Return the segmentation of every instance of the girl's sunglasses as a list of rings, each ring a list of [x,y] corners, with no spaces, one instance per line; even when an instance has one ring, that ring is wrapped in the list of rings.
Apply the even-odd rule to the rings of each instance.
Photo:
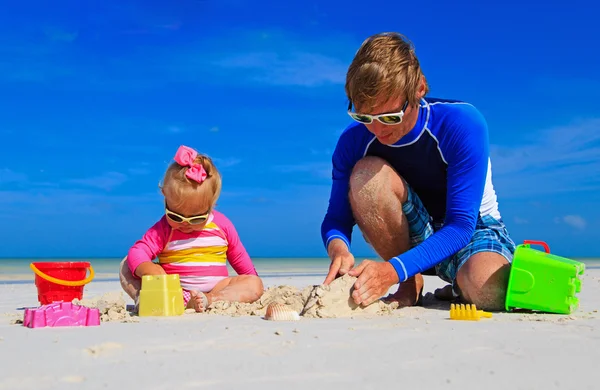
[[[376,120],[380,122],[385,125],[395,125],[401,123],[406,109],[408,105],[408,101],[406,101],[402,108],[400,112],[392,113],[388,113],[376,115],[362,114],[356,113],[349,110],[347,111],[351,118],[360,123],[369,124]]]
[[[207,219],[210,214],[210,209],[206,214],[195,216],[189,217],[185,217],[174,212],[170,210],[165,206],[165,213],[167,217],[171,220],[176,223],[182,223],[186,222],[192,225],[198,225],[204,223]]]

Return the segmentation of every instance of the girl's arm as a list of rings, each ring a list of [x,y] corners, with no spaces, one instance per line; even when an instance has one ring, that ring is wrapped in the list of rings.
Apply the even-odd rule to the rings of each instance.
[[[166,273],[164,269],[160,265],[150,261],[151,262],[144,262],[139,265],[136,269],[134,275],[140,278],[147,275],[165,275]]]
[[[222,214],[214,211],[215,217],[215,221],[224,232],[227,238],[228,243],[227,256],[229,262],[238,275],[258,275],[254,265],[250,257],[242,243],[234,226],[230,220]]]
[[[170,230],[170,228],[164,216],[160,220],[151,227],[130,249],[127,256],[127,262],[132,274],[140,278],[145,275],[158,275],[165,274],[164,269],[159,265],[152,262],[165,247]]]

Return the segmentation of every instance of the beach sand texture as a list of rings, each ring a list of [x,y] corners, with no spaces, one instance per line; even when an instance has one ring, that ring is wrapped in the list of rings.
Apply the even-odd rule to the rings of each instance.
[[[0,389],[97,389],[116,388],[172,389],[176,388],[261,389],[304,389],[308,388],[351,389],[407,388],[424,389],[598,389],[595,367],[600,357],[599,307],[600,303],[600,271],[590,268],[584,277],[580,309],[571,315],[516,313],[494,313],[493,317],[476,322],[449,320],[449,303],[437,301],[428,293],[422,307],[395,309],[379,302],[364,310],[354,307],[347,299],[349,278],[341,279],[329,289],[315,286],[322,282],[322,276],[265,278],[267,291],[261,300],[253,304],[215,303],[208,313],[189,313],[176,317],[135,317],[120,309],[131,300],[122,297],[119,282],[94,282],[86,287],[83,304],[101,306],[104,317],[99,327],[30,329],[14,323],[22,320],[24,308],[38,305],[34,284],[0,284],[0,352],[2,356]],[[263,318],[267,305],[275,300],[303,313],[298,321],[268,321]],[[444,284],[436,277],[425,277],[427,293]]]

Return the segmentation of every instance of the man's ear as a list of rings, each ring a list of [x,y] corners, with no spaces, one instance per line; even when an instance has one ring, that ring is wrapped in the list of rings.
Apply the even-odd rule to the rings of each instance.
[[[427,82],[424,75],[422,75],[420,81],[419,80],[419,85],[417,89],[417,100],[419,100],[425,96],[427,92]]]

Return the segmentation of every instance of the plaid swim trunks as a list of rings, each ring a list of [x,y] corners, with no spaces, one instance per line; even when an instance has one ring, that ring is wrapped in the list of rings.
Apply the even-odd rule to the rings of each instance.
[[[502,219],[498,220],[491,216],[486,215],[478,217],[475,230],[470,242],[455,254],[446,259],[424,274],[429,275],[435,274],[445,281],[452,284],[456,294],[457,287],[454,282],[459,269],[470,257],[479,252],[496,252],[504,257],[511,264],[516,245],[510,237]],[[442,227],[441,223],[434,223],[432,219],[415,192],[407,184],[408,194],[408,200],[403,206],[403,211],[408,221],[411,247],[417,246]]]

